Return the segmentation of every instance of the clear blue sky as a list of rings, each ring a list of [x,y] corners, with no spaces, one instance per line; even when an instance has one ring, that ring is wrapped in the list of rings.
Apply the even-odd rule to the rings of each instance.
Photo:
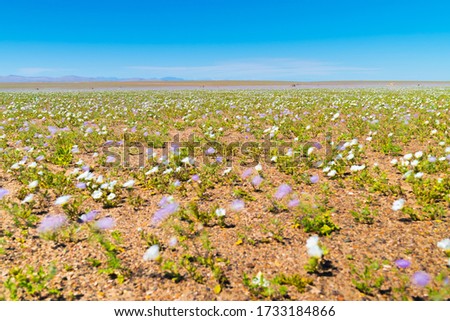
[[[146,78],[171,76],[189,79],[254,79],[299,80],[450,80],[450,3],[446,1],[393,1],[318,1],[212,0],[106,1],[7,0],[1,2],[0,35],[0,75],[51,76],[73,75],[90,76],[142,77]]]

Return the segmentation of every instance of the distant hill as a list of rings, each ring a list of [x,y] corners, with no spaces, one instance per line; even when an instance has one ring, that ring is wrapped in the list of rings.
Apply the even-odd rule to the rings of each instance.
[[[152,78],[128,78],[106,77],[84,77],[72,75],[65,76],[59,77],[38,77],[40,76],[31,77],[15,75],[10,75],[6,76],[0,76],[0,83],[14,83],[43,82],[59,82],[57,83],[66,82],[70,83],[79,82],[125,82],[148,81],[182,81],[185,79],[174,77]]]

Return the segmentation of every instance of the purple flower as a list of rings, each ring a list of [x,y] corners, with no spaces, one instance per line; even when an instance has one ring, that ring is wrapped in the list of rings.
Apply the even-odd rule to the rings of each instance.
[[[37,157],[36,160],[37,161],[41,161],[45,158],[43,157],[45,156],[41,155]]]
[[[166,196],[162,197],[162,198],[158,204],[158,206],[162,208],[169,204],[170,204],[170,198]]]
[[[9,191],[3,188],[0,188],[0,200],[4,198],[5,196],[9,194]]]
[[[43,219],[37,229],[37,232],[41,234],[42,233],[54,232],[66,224],[67,220],[66,216],[62,214],[57,214],[59,215],[49,215],[43,218]]]
[[[48,128],[49,132],[53,135],[57,133],[59,130],[57,127],[53,126],[48,126]]]
[[[116,158],[113,156],[107,156],[106,161],[106,163],[112,163],[116,161]]]
[[[430,275],[423,271],[415,272],[411,279],[412,283],[415,285],[420,287],[424,287],[430,283],[431,279]]]
[[[243,200],[237,199],[232,202],[230,208],[231,206],[231,210],[238,212],[244,209],[245,208],[245,204]]]
[[[291,207],[296,207],[300,205],[300,201],[297,199],[293,199],[288,202],[288,207],[293,208]]]
[[[221,163],[223,161],[223,157],[221,156],[217,156],[216,158],[216,162],[219,163]]]
[[[160,210],[156,211],[151,221],[151,225],[156,225],[165,219],[169,216],[177,211],[179,207],[178,203],[171,203],[166,205],[162,208]]]
[[[279,186],[277,191],[276,192],[274,196],[276,199],[280,200],[286,196],[291,192],[292,192],[292,188],[288,185],[287,184],[283,184]]]
[[[85,165],[80,168],[84,171],[89,171],[90,169],[91,168],[87,165]]]
[[[113,228],[115,226],[115,222],[114,218],[110,217],[106,217],[101,219],[100,219],[95,223],[95,227],[100,230],[104,230]]]
[[[213,147],[209,147],[206,151],[206,155],[211,155],[215,153],[216,151]]]
[[[100,212],[99,210],[93,210],[85,214],[81,215],[80,219],[81,221],[86,223],[87,222],[93,221]]]
[[[258,187],[260,187],[258,186],[262,183],[263,179],[261,176],[258,175],[254,177],[253,178],[251,182],[253,186]]]
[[[319,176],[317,175],[313,175],[310,177],[310,181],[312,184],[316,184],[319,180]]]
[[[248,178],[252,173],[253,172],[253,168],[248,168],[241,174],[241,178],[244,179]]]
[[[395,263],[398,268],[402,268],[403,269],[408,268],[411,264],[411,262],[407,260],[403,259],[399,259],[395,261]]]
[[[77,187],[75,188],[81,189],[85,189],[86,187],[86,183],[80,182],[75,185]]]
[[[197,182],[201,179],[200,178],[198,174],[194,174],[191,179],[195,182]]]

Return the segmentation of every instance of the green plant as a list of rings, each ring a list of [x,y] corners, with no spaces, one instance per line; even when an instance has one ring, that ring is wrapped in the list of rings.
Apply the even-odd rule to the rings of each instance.
[[[358,271],[355,267],[352,267],[351,271],[355,276],[352,282],[358,291],[367,295],[373,295],[375,290],[380,291],[381,287],[385,281],[385,277],[380,274],[381,265],[376,261],[369,260],[367,265],[365,265],[362,271]]]
[[[374,220],[374,217],[377,216],[377,212],[372,210],[367,206],[365,206],[365,207],[358,211],[353,211],[355,210],[350,211],[350,213],[354,218],[356,222],[367,224],[373,224]]]
[[[45,269],[41,266],[36,269],[31,266],[27,266],[23,269],[18,267],[11,268],[9,271],[7,280],[3,284],[5,288],[9,291],[9,297],[11,300],[28,299],[42,299],[50,296],[59,295],[59,290],[49,287],[49,282],[53,279],[57,272],[55,265],[51,264]]]
[[[320,213],[316,215],[312,216],[307,215],[301,218],[296,218],[294,226],[303,226],[305,232],[312,233],[317,233],[321,236],[326,236],[331,234],[331,233],[340,229],[332,220],[329,211],[324,213]]]

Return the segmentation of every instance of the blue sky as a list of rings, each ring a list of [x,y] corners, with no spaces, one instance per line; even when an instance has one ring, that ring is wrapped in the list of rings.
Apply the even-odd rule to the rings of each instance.
[[[109,1],[15,0],[2,3],[0,25],[0,75],[49,76],[73,75],[115,77],[141,77],[146,78],[171,76],[192,79],[293,80],[300,81],[329,80],[450,80],[450,25],[448,18],[450,3],[446,1],[319,1],[209,0]]]

